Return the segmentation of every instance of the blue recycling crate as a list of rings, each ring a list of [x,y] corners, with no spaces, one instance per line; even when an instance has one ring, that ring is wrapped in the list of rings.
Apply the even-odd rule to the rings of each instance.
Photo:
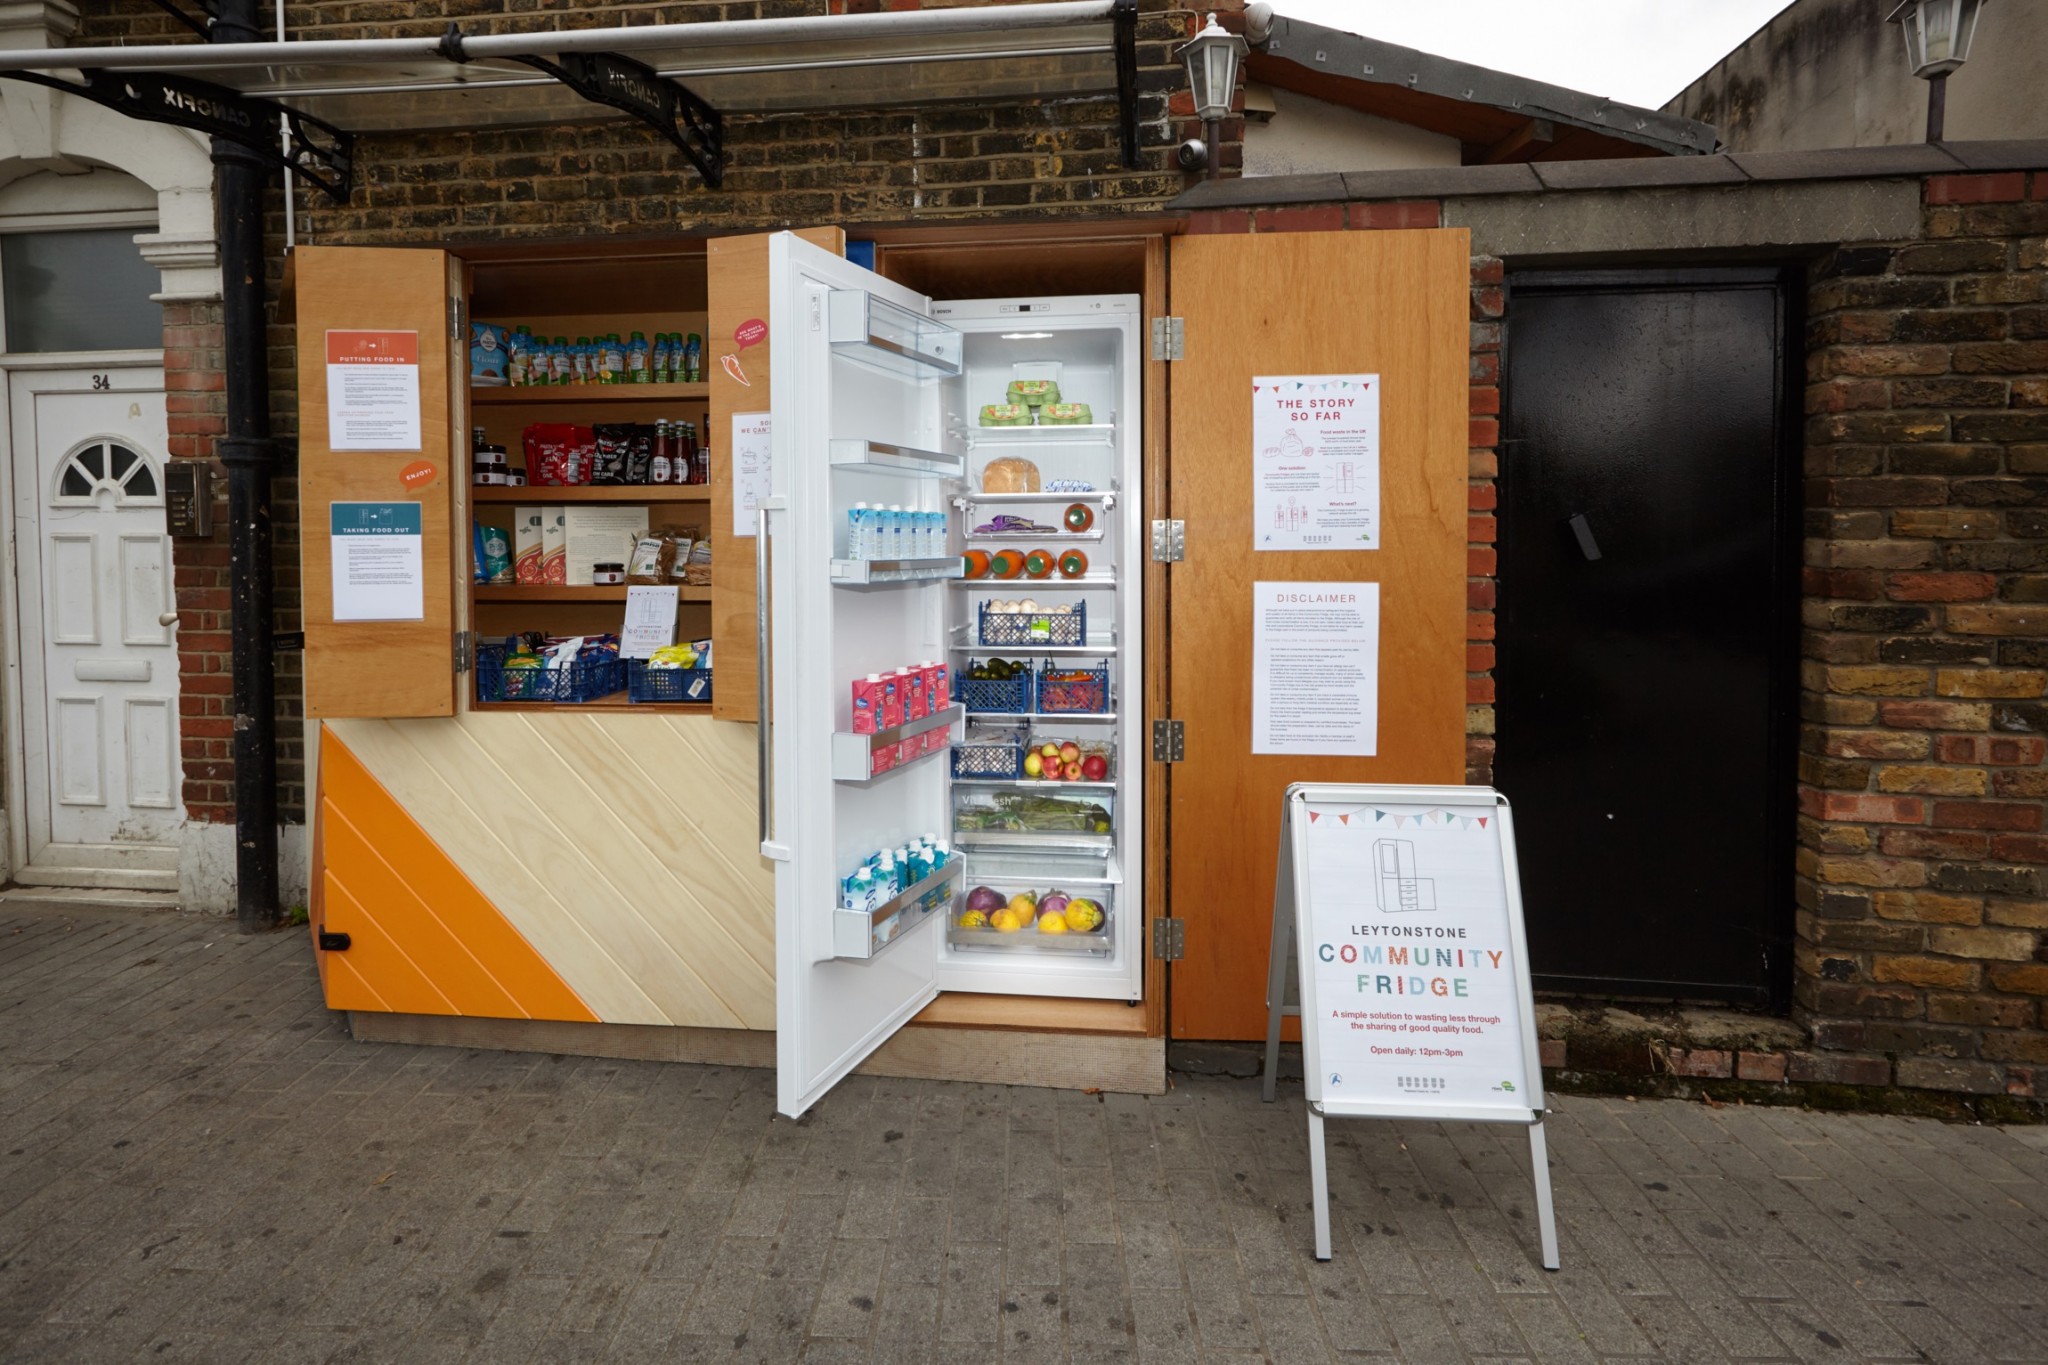
[[[686,703],[709,702],[713,699],[712,670],[700,668],[652,668],[644,660],[628,660],[628,696],[631,703]]]
[[[1032,710],[1034,671],[1026,662],[1015,676],[1007,680],[977,679],[968,676],[975,663],[971,660],[954,674],[954,698],[964,703],[969,713],[1027,714]]]
[[[1108,664],[1092,667],[1066,667],[1049,660],[1037,679],[1037,711],[1042,714],[1100,714],[1109,712],[1111,696]]]
[[[502,644],[481,644],[477,645],[476,676],[478,702],[512,702],[576,704],[615,694],[625,688],[624,672],[617,658],[579,660],[559,668],[506,667],[507,647]]]
[[[979,608],[978,643],[984,646],[1078,646],[1087,644],[1086,603],[1076,601],[1067,612],[1008,612],[992,610],[993,602],[983,602]]]

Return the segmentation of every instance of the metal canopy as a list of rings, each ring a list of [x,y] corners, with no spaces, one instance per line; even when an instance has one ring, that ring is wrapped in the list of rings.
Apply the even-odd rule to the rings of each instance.
[[[1118,95],[1124,162],[1135,162],[1135,0],[1059,0],[1053,3],[472,36],[451,28],[437,37],[228,44],[189,44],[0,52],[0,76],[16,75],[96,98],[88,72],[158,74],[180,83],[206,82],[251,102],[262,100],[347,134],[522,126],[604,119],[609,105],[661,128],[716,185],[720,160],[717,115],[882,108],[956,101]],[[659,89],[634,88],[636,75],[659,78]]]

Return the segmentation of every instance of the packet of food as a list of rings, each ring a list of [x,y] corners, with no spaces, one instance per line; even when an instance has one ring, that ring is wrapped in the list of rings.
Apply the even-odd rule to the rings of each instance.
[[[671,528],[676,536],[673,556],[666,566],[666,582],[681,586],[690,581],[687,576],[690,561],[701,536],[701,530],[695,526]]]
[[[684,580],[690,586],[711,586],[712,549],[708,540],[698,539],[690,546]]]
[[[631,423],[604,423],[593,426],[593,461],[590,482],[597,485],[619,485],[631,482],[628,476],[635,428]]]

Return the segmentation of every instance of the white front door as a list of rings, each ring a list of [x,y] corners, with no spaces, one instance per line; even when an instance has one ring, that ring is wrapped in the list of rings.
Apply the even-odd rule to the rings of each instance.
[[[163,464],[168,435],[162,374],[159,369],[15,372],[9,381],[14,455],[20,675],[26,869],[153,870],[176,866],[172,849],[183,819],[178,748],[178,672]]]

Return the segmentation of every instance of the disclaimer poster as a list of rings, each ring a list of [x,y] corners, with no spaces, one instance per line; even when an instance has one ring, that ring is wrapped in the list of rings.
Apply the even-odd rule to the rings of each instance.
[[[1489,808],[1308,804],[1306,888],[1311,912],[1307,967],[1313,971],[1319,1074],[1323,1098],[1372,1104],[1435,1103],[1512,1106],[1526,1102],[1517,1090],[1526,1075],[1518,984],[1497,820]]]
[[[1256,582],[1253,586],[1253,752],[1258,754],[1372,756],[1377,753],[1377,696],[1379,649],[1379,584],[1346,582]]]
[[[1255,376],[1253,380],[1253,413],[1255,548],[1259,550],[1380,549],[1380,427],[1378,375]]]

